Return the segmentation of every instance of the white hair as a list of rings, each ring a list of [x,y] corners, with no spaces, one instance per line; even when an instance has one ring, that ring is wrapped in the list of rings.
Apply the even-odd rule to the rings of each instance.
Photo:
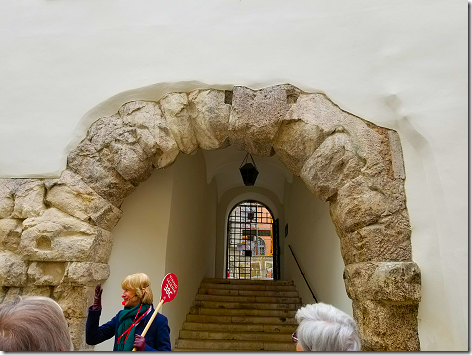
[[[55,301],[47,297],[37,296],[29,296],[24,297],[18,296],[13,300],[0,305],[0,350],[5,351],[73,351],[73,346],[68,328],[68,325],[61,308]]]
[[[295,317],[299,325],[296,332],[299,344],[304,351],[360,351],[361,346],[359,338],[357,334],[356,325],[352,317],[331,305],[322,303],[305,305],[297,311]]]

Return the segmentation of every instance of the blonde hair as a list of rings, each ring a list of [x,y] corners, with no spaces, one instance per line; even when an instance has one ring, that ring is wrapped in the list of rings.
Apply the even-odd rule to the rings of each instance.
[[[67,322],[60,306],[53,300],[47,297],[37,296],[19,296],[11,301],[0,305],[0,349],[3,351],[74,351],[70,335]]]
[[[150,279],[146,274],[142,273],[135,274],[129,275],[122,281],[121,286],[123,290],[129,289],[134,291],[136,296],[140,299],[142,303],[147,304],[153,304],[153,295],[152,290],[150,286]]]

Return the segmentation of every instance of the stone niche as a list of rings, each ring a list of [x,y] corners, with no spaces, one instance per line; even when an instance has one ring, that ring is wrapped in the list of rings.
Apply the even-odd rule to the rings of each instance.
[[[260,156],[277,155],[287,168],[302,179],[310,191],[324,201],[329,201],[331,216],[341,243],[341,252],[345,264],[344,279],[347,293],[353,302],[353,311],[364,350],[420,350],[417,317],[421,283],[420,270],[412,260],[410,227],[404,188],[405,175],[400,140],[396,132],[373,124],[342,110],[322,93],[306,93],[288,83],[256,90],[241,86],[226,91],[209,89],[170,93],[155,101],[134,101],[123,104],[115,114],[97,119],[89,128],[86,136],[68,156],[67,166],[58,179],[0,179],[0,301],[5,302],[18,295],[43,295],[57,300],[66,315],[76,350],[88,350],[84,337],[87,306],[91,304],[94,284],[108,278],[110,272],[108,262],[112,246],[111,231],[122,215],[120,207],[124,199],[149,177],[154,169],[162,169],[171,165],[180,153],[189,154],[200,148],[208,150],[218,149],[233,145],[238,149]]]

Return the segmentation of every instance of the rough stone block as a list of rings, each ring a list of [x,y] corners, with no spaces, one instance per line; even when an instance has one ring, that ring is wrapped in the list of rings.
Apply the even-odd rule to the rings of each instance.
[[[420,346],[418,332],[418,323],[417,319],[418,309],[418,304],[399,304],[401,305],[389,304],[369,300],[353,301],[353,314],[357,325],[363,351],[420,351]]]
[[[167,126],[170,130],[180,150],[185,154],[189,154],[198,149],[198,144],[188,111],[188,99],[186,93],[171,93],[166,95],[159,101]]]
[[[22,231],[22,219],[0,219],[0,249],[3,249],[12,251],[16,251],[19,245]]]
[[[81,176],[84,182],[105,199],[117,207],[119,207],[126,196],[133,192],[135,188],[130,182],[126,180],[111,166],[107,162],[102,160],[99,154],[86,139],[80,143],[78,147],[71,152],[68,157],[68,166],[72,171]]]
[[[14,253],[10,251],[0,251],[0,285],[5,286],[11,286],[20,287],[25,285],[27,278],[27,264],[20,255]]]
[[[66,318],[75,317],[86,317],[88,312],[88,307],[93,304],[94,287],[78,286],[74,286],[62,284],[54,288],[53,295],[54,299],[58,302],[62,309]]]
[[[359,177],[349,182],[339,189],[336,200],[330,203],[330,211],[332,219],[338,231],[338,235],[351,232],[363,227],[377,222],[386,211],[388,206],[388,200],[384,193],[374,188],[369,180],[362,176]]]
[[[0,179],[0,218],[10,218],[13,212],[14,208],[14,195],[13,193],[14,179]]]
[[[95,286],[99,282],[103,282],[107,280],[110,274],[110,268],[108,264],[102,264],[87,262],[73,262],[69,264],[64,282],[66,282],[75,285],[84,285]]]
[[[413,262],[370,262],[368,263],[360,263],[347,265],[344,270],[344,279],[347,293],[349,297],[354,300],[370,300],[409,303],[419,303],[421,298],[421,274],[417,265]]]
[[[348,182],[361,174],[361,170],[365,165],[365,160],[359,156],[355,148],[348,135],[344,133],[334,133],[328,137],[315,151],[311,157],[306,161],[300,173],[300,176],[310,190],[319,198],[326,201],[337,192],[339,188],[343,186]]]
[[[64,275],[65,271],[65,264],[58,262],[32,262],[28,269],[28,282],[36,286],[52,286],[59,285]]]
[[[298,177],[303,166],[308,159],[321,144],[326,137],[326,134],[317,126],[312,124],[308,124],[300,120],[294,121],[283,121],[276,135],[273,140],[273,146],[277,156],[285,165],[291,171]]]
[[[44,201],[45,189],[43,181],[38,179],[18,179],[15,194],[15,206],[12,215],[13,218],[22,218],[35,217],[41,215],[46,208],[43,202]]]
[[[27,285],[24,289],[23,287],[22,295],[27,296],[36,296],[51,297],[52,293],[52,287],[46,286],[41,286]]]
[[[300,92],[298,88],[288,84],[284,84],[256,90],[241,86],[237,86],[233,87],[232,106],[229,122],[229,135],[231,143],[238,149],[260,156],[272,156],[275,152],[272,146],[272,141],[278,130],[282,121],[294,100],[292,98],[297,97]]]
[[[400,138],[397,132],[389,129],[388,134],[390,146],[389,145],[390,150],[393,174],[394,178],[405,179],[405,174],[403,158],[403,154],[401,145]]]
[[[317,125],[322,131],[329,135],[337,130],[341,130],[349,135],[351,140],[357,149],[357,153],[366,161],[366,168],[377,165],[384,160],[380,153],[382,150],[382,138],[376,130],[371,128],[366,122],[359,118],[342,110],[324,95],[320,93],[312,94],[301,93],[296,101],[291,107],[283,121],[295,121],[300,120],[309,124]]]
[[[82,317],[83,318],[66,318],[69,328],[69,330],[74,348],[74,351],[92,351],[94,347],[86,344],[85,339],[85,330],[86,318]]]
[[[9,302],[13,300],[17,297],[22,295],[23,288],[13,287],[9,287],[3,299],[2,303],[4,303]]]
[[[99,195],[92,189],[77,175],[69,170],[64,170],[60,178],[46,182],[46,186],[48,189],[45,199],[52,206],[70,215],[78,218],[84,221],[92,220],[96,225],[107,230],[111,230],[118,222],[122,215],[122,211],[110,203]]]
[[[202,149],[211,150],[227,147],[229,145],[228,128],[231,105],[225,103],[225,92],[220,90],[197,90],[189,93],[189,106],[188,110],[198,144]]]
[[[50,208],[40,217],[26,219],[23,223],[24,230],[20,244],[20,251],[27,260],[36,261],[82,261],[107,262],[111,251],[112,238],[111,233],[98,227],[92,226],[74,217],[72,217],[55,208]]]
[[[9,288],[8,287],[0,286],[0,304],[3,303],[4,300]]]
[[[152,161],[154,167],[159,168],[163,168],[169,166],[174,162],[180,151],[171,131],[170,131],[159,107],[157,102],[133,101],[125,104],[119,109],[119,113],[122,119],[125,124],[136,128],[139,143],[143,150]]]
[[[396,214],[380,219],[377,223],[347,234],[341,238],[341,251],[345,265],[362,262],[375,261],[411,261],[411,240],[410,242],[411,230],[407,214],[404,210],[403,213]]]

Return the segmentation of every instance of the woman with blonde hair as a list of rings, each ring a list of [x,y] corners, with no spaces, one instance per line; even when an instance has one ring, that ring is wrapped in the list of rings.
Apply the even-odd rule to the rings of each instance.
[[[37,296],[19,296],[12,300],[0,305],[0,351],[72,351],[73,347],[66,319],[60,306],[53,300],[47,297]]]
[[[99,320],[101,313],[101,296],[103,291],[99,282],[96,287],[93,305],[90,307],[86,324],[86,342],[90,345],[95,345],[111,338],[115,336],[113,351],[131,351],[134,347],[139,351],[171,351],[170,338],[170,331],[166,317],[159,313],[152,323],[144,338],[140,335],[143,331],[150,319],[154,311],[153,303],[153,296],[149,278],[146,274],[140,273],[127,276],[121,283],[123,291],[122,296],[124,309],[118,312],[110,321],[99,327]]]

